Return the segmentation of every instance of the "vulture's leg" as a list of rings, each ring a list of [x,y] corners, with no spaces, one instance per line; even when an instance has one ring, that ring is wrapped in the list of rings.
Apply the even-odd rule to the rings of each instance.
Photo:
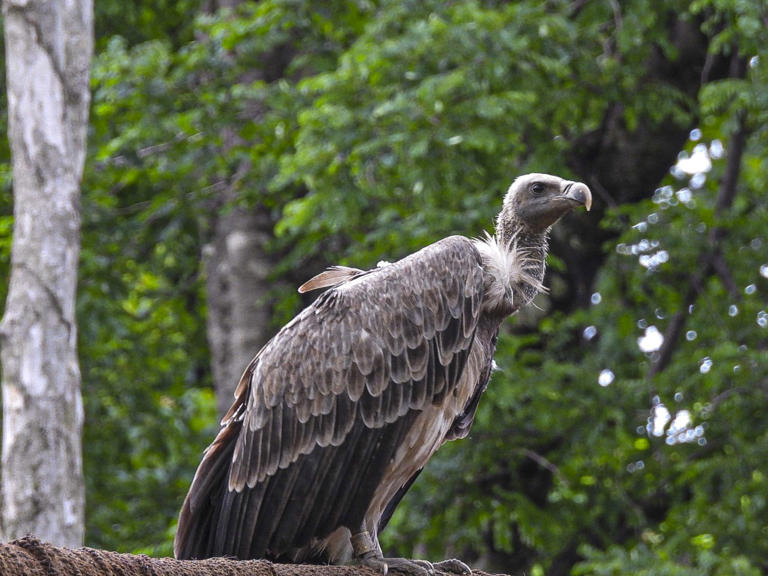
[[[351,536],[351,541],[356,561],[360,565],[370,567],[382,574],[388,574],[392,572],[406,576],[435,576],[435,571],[433,565],[426,561],[401,558],[383,558],[379,544],[371,536],[367,529]]]

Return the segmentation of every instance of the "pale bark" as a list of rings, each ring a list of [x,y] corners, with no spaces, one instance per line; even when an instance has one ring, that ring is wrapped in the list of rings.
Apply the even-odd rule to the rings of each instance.
[[[255,354],[271,335],[271,305],[267,298],[270,289],[269,276],[272,266],[267,247],[271,234],[272,224],[267,213],[254,208],[226,207],[220,209],[215,225],[214,239],[205,249],[204,259],[207,295],[207,331],[218,410],[222,416],[233,402],[235,389],[241,375]]]
[[[0,332],[2,338],[3,392],[2,485],[0,490],[3,537],[12,538],[31,533],[56,544],[74,546],[82,544],[84,528],[84,502],[81,437],[83,414],[76,344],[75,299],[80,241],[79,188],[83,170],[89,99],[89,71],[93,41],[91,0],[52,2],[40,0],[5,0],[3,4],[8,94],[9,132],[13,163],[14,229],[9,290]]]
[[[235,389],[243,372],[253,357],[275,332],[271,324],[273,286],[269,278],[274,266],[274,256],[268,251],[268,244],[273,236],[273,222],[267,210],[260,206],[242,206],[237,203],[238,185],[251,168],[247,161],[243,161],[231,178],[230,184],[221,191],[212,213],[213,238],[205,248],[203,261],[206,278],[207,306],[207,337],[211,354],[212,373],[219,415],[223,415],[233,402]],[[252,69],[242,81],[274,80],[266,71],[275,68],[275,62],[281,61],[282,51],[264,56],[262,69]],[[224,8],[234,9],[244,0],[209,0],[203,8],[211,12]],[[234,131],[226,129],[222,134],[225,151],[240,141]]]

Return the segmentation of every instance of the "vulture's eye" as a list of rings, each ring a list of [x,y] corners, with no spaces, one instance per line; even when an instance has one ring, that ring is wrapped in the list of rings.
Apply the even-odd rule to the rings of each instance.
[[[531,185],[530,189],[532,193],[538,195],[543,193],[545,189],[545,185],[543,183],[539,182],[535,182]]]

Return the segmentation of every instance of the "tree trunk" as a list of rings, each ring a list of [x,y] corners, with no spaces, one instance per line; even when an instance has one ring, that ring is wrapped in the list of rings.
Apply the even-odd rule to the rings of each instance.
[[[6,539],[33,533],[55,544],[81,546],[84,529],[84,498],[81,445],[83,413],[76,345],[75,299],[80,242],[79,189],[84,161],[89,99],[89,71],[93,42],[91,1],[47,2],[40,0],[5,0],[3,4],[6,51],[10,143],[13,161],[14,227],[9,290],[0,332],[2,340],[3,393],[2,484],[0,491],[2,528]]]
[[[268,244],[273,235],[274,223],[267,209],[260,206],[237,206],[237,183],[250,171],[250,163],[243,161],[232,177],[232,184],[222,191],[212,214],[214,237],[206,247],[203,260],[206,277],[207,305],[207,334],[210,351],[214,386],[219,414],[223,415],[233,402],[235,389],[243,372],[256,353],[274,333],[271,326],[272,306],[269,297],[272,287],[269,276],[274,266],[274,256],[268,250]],[[291,52],[286,47],[264,56],[262,69],[253,69],[243,81],[263,80],[270,82],[282,77]],[[233,9],[244,0],[210,0],[205,7],[209,12],[225,8]],[[237,144],[238,137],[233,130],[225,130],[221,136],[225,149]]]
[[[271,307],[265,296],[269,290],[268,276],[272,268],[272,263],[268,256],[267,243],[271,236],[272,224],[268,214],[263,209],[231,207],[221,207],[215,225],[214,239],[206,248],[204,259],[207,294],[207,329],[218,410],[220,415],[224,414],[233,402],[235,389],[242,373],[255,354],[271,335],[270,325]]]

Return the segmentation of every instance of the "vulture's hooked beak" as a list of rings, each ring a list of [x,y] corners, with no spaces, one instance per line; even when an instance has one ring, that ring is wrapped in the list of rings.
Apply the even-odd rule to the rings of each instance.
[[[565,186],[563,196],[569,200],[573,201],[585,207],[588,212],[591,208],[592,198],[590,190],[585,184],[578,182],[570,182]]]
[[[565,180],[556,177],[543,174],[534,174],[526,176],[523,180],[513,182],[512,198],[508,193],[509,200],[505,199],[505,210],[508,205],[531,231],[544,232],[562,217],[579,206],[584,206],[587,210],[591,210],[592,198],[590,190],[584,183]]]

